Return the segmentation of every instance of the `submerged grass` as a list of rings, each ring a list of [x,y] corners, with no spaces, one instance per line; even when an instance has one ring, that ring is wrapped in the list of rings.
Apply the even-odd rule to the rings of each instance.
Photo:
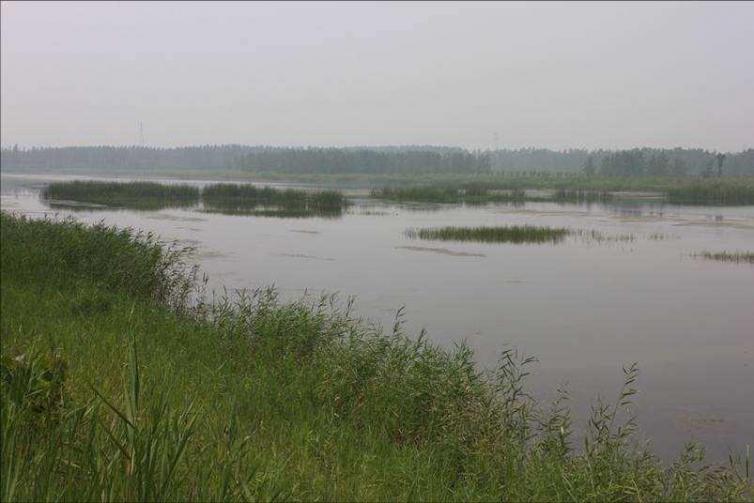
[[[281,303],[274,290],[261,290],[211,302],[187,303],[192,271],[150,236],[103,226],[86,227],[71,221],[34,221],[2,213],[0,246],[2,362],[0,371],[1,443],[0,501],[87,501],[414,500],[636,500],[751,500],[753,493],[748,459],[734,457],[724,466],[708,467],[700,447],[691,446],[668,466],[633,442],[634,420],[629,412],[638,368],[629,365],[615,403],[595,403],[582,449],[575,448],[566,393],[552,404],[538,404],[525,390],[530,359],[505,350],[496,369],[480,372],[467,346],[446,349],[403,335],[401,312],[387,334],[354,318],[351,301],[340,307],[332,296]]]
[[[190,185],[180,184],[163,184],[151,182],[112,182],[90,181],[72,181],[68,182],[54,182],[48,185],[41,193],[42,198],[52,205],[59,205],[61,201],[71,201],[88,203],[110,207],[119,207],[150,210],[172,207],[183,207],[196,205],[199,201],[199,189]]]
[[[493,243],[556,243],[562,241],[569,233],[569,229],[522,225],[524,226],[468,227],[447,227],[416,229],[410,229],[405,232],[408,237],[426,240],[464,241],[488,242]]]
[[[745,263],[754,264],[754,252],[745,252],[741,251],[737,252],[726,252],[728,251],[716,252],[704,251],[697,255],[705,259],[723,262],[740,263]]]

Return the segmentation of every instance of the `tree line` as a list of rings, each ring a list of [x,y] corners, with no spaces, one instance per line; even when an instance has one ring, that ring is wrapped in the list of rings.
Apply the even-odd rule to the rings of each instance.
[[[639,148],[623,150],[590,150],[582,149],[556,150],[531,148],[523,149],[469,150],[456,147],[423,146],[347,147],[280,147],[237,145],[205,145],[173,148],[126,146],[3,148],[0,153],[0,161],[3,171],[62,171],[69,170],[118,171],[135,170],[146,172],[189,170],[230,170],[273,173],[314,173],[333,174],[356,173],[422,174],[431,173],[531,173],[554,172],[581,174],[589,176],[697,176],[754,175],[754,149],[722,154],[702,149],[671,149]]]

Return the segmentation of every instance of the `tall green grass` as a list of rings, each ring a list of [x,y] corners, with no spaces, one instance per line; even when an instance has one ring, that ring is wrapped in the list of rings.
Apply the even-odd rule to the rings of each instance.
[[[646,194],[636,195],[630,192],[650,192],[672,204],[709,205],[754,205],[754,177],[698,178],[694,177],[672,178],[636,178],[565,176],[543,174],[539,176],[523,176],[501,175],[469,178],[457,177],[451,180],[430,180],[420,185],[408,178],[404,183],[372,189],[371,197],[402,202],[471,203],[504,202],[543,202],[584,203],[612,201],[619,198],[646,197]]]
[[[231,214],[254,214],[274,216],[291,216],[295,217],[314,216],[340,216],[348,204],[347,200],[340,192],[332,191],[311,192],[293,189],[287,189],[281,190],[270,187],[264,187],[260,188],[250,184],[213,184],[205,188],[202,192],[202,200],[207,210]]]
[[[493,243],[556,243],[561,241],[569,234],[569,230],[564,228],[556,228],[525,225],[521,226],[502,226],[490,227],[486,226],[474,227],[449,227],[410,229],[405,232],[408,237],[426,240],[464,241],[471,241]]]
[[[532,360],[504,350],[496,369],[481,372],[467,346],[446,349],[403,334],[401,311],[387,333],[363,323],[353,314],[353,304],[325,296],[283,304],[271,288],[193,304],[185,294],[192,270],[148,236],[102,226],[84,227],[71,221],[35,221],[2,214],[0,247],[2,358],[0,389],[1,456],[0,497],[3,501],[120,501],[377,500],[669,500],[750,500],[753,496],[748,458],[732,458],[725,466],[707,466],[700,448],[691,445],[672,464],[664,464],[634,443],[635,420],[630,412],[638,368],[629,365],[615,402],[595,404],[583,441],[574,435],[565,392],[553,403],[536,403],[527,392],[526,377]],[[150,288],[140,278],[153,278]]]
[[[754,205],[754,179],[743,178],[738,180],[716,179],[703,179],[668,189],[667,194],[668,202],[679,204],[730,205]]]
[[[72,181],[68,182],[53,182],[43,189],[41,195],[44,200],[52,204],[58,204],[65,201],[71,201],[88,203],[110,207],[119,207],[150,210],[172,207],[183,207],[196,205],[199,201],[199,189],[190,185],[180,184],[163,184],[151,182],[112,182],[90,181]]]

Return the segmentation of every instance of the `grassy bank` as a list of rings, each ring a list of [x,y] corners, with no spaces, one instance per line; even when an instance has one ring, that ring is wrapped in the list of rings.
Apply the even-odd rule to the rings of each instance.
[[[562,241],[569,233],[569,229],[522,225],[524,226],[468,227],[448,227],[413,229],[406,230],[406,235],[411,238],[427,240],[458,241],[469,241],[493,243],[514,243],[518,244],[529,243],[556,243]]]
[[[192,273],[177,252],[166,250],[150,236],[101,226],[87,227],[71,222],[32,221],[3,214],[1,222],[2,381],[2,471],[0,475],[2,501],[74,500],[159,500],[200,501],[274,499],[329,500],[728,500],[753,498],[747,464],[705,467],[699,449],[689,448],[671,465],[663,465],[652,454],[632,447],[633,420],[621,412],[630,405],[637,369],[626,368],[626,384],[613,404],[596,404],[585,444],[572,437],[566,401],[538,405],[525,394],[527,361],[505,351],[495,372],[480,373],[468,348],[440,349],[425,340],[403,337],[400,322],[385,335],[355,320],[348,305],[336,308],[331,297],[281,304],[272,290],[254,292],[233,301],[187,305]]]
[[[42,198],[52,203],[64,201],[72,201],[100,205],[108,207],[119,207],[150,210],[170,207],[193,206],[199,202],[199,189],[190,185],[180,184],[163,184],[152,182],[112,182],[90,181],[73,181],[69,182],[54,182],[48,185],[42,192]]]

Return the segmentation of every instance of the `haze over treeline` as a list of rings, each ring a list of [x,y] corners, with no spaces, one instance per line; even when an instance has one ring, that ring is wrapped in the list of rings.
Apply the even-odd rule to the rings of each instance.
[[[701,149],[671,149],[639,148],[615,151],[576,149],[558,151],[538,148],[518,149],[470,150],[457,147],[419,146],[350,147],[346,148],[322,147],[303,148],[237,145],[205,145],[189,147],[165,148],[137,146],[122,147],[108,146],[45,148],[3,148],[0,159],[3,171],[67,171],[86,171],[115,174],[128,171],[153,172],[187,170],[201,170],[205,172],[244,171],[261,173],[322,174],[355,173],[378,174],[477,173],[512,172],[556,172],[611,176],[681,176],[754,175],[754,149],[726,153],[723,159],[718,158],[719,153]]]

